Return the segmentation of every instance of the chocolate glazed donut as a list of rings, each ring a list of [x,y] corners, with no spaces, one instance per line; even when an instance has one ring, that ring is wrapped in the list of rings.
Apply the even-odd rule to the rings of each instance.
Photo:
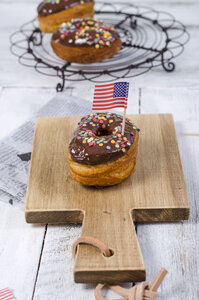
[[[93,17],[94,13],[94,1],[92,0],[43,0],[39,5],[37,9],[38,14],[38,18],[40,30],[47,33],[51,33],[52,32],[56,29],[64,22],[70,21],[73,18],[82,18]]]
[[[51,41],[51,45],[56,55],[65,60],[69,62],[73,62],[85,64],[91,63],[98,62],[111,57],[117,53],[120,49],[122,44],[119,35],[113,26],[108,26],[102,21],[98,21],[94,19],[86,18],[88,19],[75,19],[70,22],[64,23],[53,33]]]
[[[130,119],[126,119],[125,124],[125,132],[123,137],[121,133],[122,125],[122,116],[112,113],[94,113],[81,119],[70,143],[69,147],[68,158],[71,176],[76,180],[84,185],[97,186],[107,186],[116,184],[122,181],[126,178],[133,172],[136,162],[137,152],[138,148],[139,130],[132,122]]]

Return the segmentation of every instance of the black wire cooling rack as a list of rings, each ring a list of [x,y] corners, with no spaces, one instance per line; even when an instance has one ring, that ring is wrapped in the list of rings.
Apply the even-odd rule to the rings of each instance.
[[[21,26],[19,30],[11,35],[10,39],[11,43],[11,52],[18,57],[18,61],[25,66],[35,68],[36,71],[44,75],[58,77],[60,82],[56,86],[56,91],[63,91],[66,80],[74,81],[87,80],[94,82],[106,82],[126,78],[134,77],[145,73],[155,67],[162,66],[165,71],[170,72],[174,71],[175,67],[173,59],[181,54],[184,49],[184,45],[189,41],[189,35],[184,25],[168,13],[155,10],[149,7],[142,6],[138,6],[128,3],[114,3],[108,4],[104,2],[97,2],[95,6],[95,17],[115,26],[120,35],[122,42],[122,48],[115,56],[102,62],[98,63],[83,65],[64,61],[58,58],[51,49],[50,43],[51,35],[42,33],[38,28],[38,24],[36,18],[30,21]]]

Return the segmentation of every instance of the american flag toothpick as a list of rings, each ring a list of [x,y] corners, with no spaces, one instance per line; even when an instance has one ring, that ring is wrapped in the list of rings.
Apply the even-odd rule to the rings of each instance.
[[[123,116],[122,131],[122,135],[124,135],[125,124],[126,112],[128,96],[129,84],[128,82],[119,82],[115,83],[100,85],[95,85],[93,101],[92,110],[106,110],[116,108],[120,108],[120,107],[124,108]]]

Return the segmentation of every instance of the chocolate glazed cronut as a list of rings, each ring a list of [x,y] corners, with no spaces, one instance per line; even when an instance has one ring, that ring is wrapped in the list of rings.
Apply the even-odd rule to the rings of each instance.
[[[94,19],[88,18],[86,19],[75,19],[70,22],[64,23],[53,33],[51,41],[51,45],[56,55],[65,60],[69,62],[84,63],[82,64],[98,62],[113,56],[120,50],[122,44],[118,33],[113,26],[107,25],[102,21],[98,21]]]
[[[110,113],[96,113],[85,117],[79,122],[78,127],[75,131],[69,146],[69,150],[68,157],[71,175],[74,179],[83,184],[93,186],[107,186],[117,184],[129,176],[132,172],[135,166],[138,147],[139,129],[134,125],[130,119],[126,119],[125,124],[125,131],[123,137],[121,133],[122,127],[122,119],[123,117],[118,114]]]
[[[37,9],[38,14],[38,18],[40,30],[47,33],[51,33],[52,32],[59,27],[62,23],[67,22],[74,18],[84,18],[93,17],[94,13],[94,1],[92,0],[43,0],[39,5]]]

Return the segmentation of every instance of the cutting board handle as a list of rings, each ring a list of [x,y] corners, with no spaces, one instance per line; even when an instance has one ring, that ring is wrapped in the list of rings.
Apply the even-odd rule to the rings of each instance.
[[[112,257],[105,257],[99,249],[90,245],[79,245],[77,251],[74,270],[74,280],[78,283],[114,283],[132,281],[141,281],[145,280],[145,267],[133,222],[131,213],[127,211],[127,212],[120,211],[120,213],[104,209],[103,211],[98,211],[91,209],[85,213],[83,223],[82,236],[88,236],[93,237],[103,242],[108,246],[112,253]]]

